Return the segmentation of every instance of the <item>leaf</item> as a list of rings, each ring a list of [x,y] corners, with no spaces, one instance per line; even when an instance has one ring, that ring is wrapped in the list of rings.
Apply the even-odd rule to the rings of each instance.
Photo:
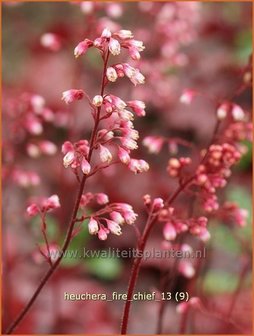
[[[230,293],[234,292],[237,286],[238,281],[238,277],[236,275],[220,270],[210,270],[205,277],[203,283],[203,287],[204,291],[208,294],[215,294]]]
[[[236,36],[235,43],[236,53],[236,57],[241,61],[247,62],[246,61],[251,54],[252,52],[252,31],[248,29],[249,30],[244,30],[239,32]]]
[[[209,225],[209,230],[211,234],[212,240],[212,244],[214,248],[219,249],[222,251],[238,254],[241,252],[241,247],[232,234],[231,229],[223,223],[218,222],[213,224]]]
[[[90,273],[94,275],[103,280],[113,280],[117,279],[120,275],[122,271],[122,262],[117,258],[111,258],[107,256],[108,257],[96,257],[89,259],[86,260],[86,266]]]
[[[86,245],[91,237],[88,231],[88,225],[87,227],[88,220],[86,220],[82,223],[82,227],[80,233],[77,234],[72,240],[67,251],[67,252],[63,258],[61,265],[63,267],[69,268],[71,267],[75,267],[81,263],[83,259],[83,250]]]
[[[59,227],[58,222],[53,216],[47,215],[46,217],[47,231],[47,235],[49,242],[54,241],[57,239],[59,232]],[[33,217],[30,222],[32,226],[32,230],[33,230],[35,234],[40,234],[41,226],[41,218],[38,216],[34,217]],[[40,242],[44,242],[42,235],[41,235],[39,239],[40,239]]]
[[[252,143],[248,141],[243,141],[242,144],[248,148],[246,149],[248,149],[246,154],[242,156],[242,157],[239,163],[237,164],[236,169],[242,170],[246,170],[250,168],[252,163]]]

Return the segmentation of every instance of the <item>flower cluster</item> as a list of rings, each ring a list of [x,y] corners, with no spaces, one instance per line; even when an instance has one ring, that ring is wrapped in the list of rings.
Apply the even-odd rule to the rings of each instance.
[[[71,142],[67,141],[62,145],[62,153],[65,155],[63,159],[63,164],[65,168],[71,167],[75,172],[79,166],[85,175],[89,174],[91,167],[88,161],[87,160],[89,152],[89,145],[87,140],[81,140],[73,144]]]
[[[99,152],[100,161],[109,165],[113,158],[109,146],[113,146],[117,148],[117,153],[119,161],[127,165],[130,170],[135,173],[139,173],[147,171],[149,167],[148,163],[143,160],[133,159],[130,156],[130,152],[138,147],[137,142],[139,135],[138,131],[134,129],[133,121],[134,117],[134,113],[140,117],[145,116],[145,105],[143,101],[137,100],[125,101],[119,97],[112,94],[96,95],[91,100],[82,89],[72,89],[63,92],[62,99],[68,104],[86,97],[91,105],[93,116],[97,113],[95,109],[99,109],[100,121],[105,123],[105,128],[100,129],[97,133],[93,149],[98,150]],[[106,27],[100,37],[93,40],[86,39],[78,44],[74,51],[76,57],[83,55],[91,47],[95,47],[101,51],[104,62],[110,52],[114,56],[120,54],[122,48],[127,49],[133,59],[139,59],[140,53],[144,48],[143,43],[137,40],[134,40],[132,32],[128,30],[123,30],[113,33]],[[63,144],[62,149],[64,155],[64,167],[70,167],[75,170],[80,166],[83,173],[87,175],[91,170],[91,165],[89,155],[89,145],[87,140],[81,140],[73,145],[68,141]],[[131,81],[135,85],[144,83],[144,77],[138,69],[134,68],[127,63],[119,63],[106,68],[104,76],[107,81],[115,82],[117,78],[126,75]]]
[[[244,120],[246,116],[244,110],[238,105],[234,103],[230,102],[224,102],[220,104],[217,110],[217,118],[220,120],[222,120],[228,117],[232,119],[232,121],[242,121]]]
[[[96,11],[103,9],[105,9],[106,14],[110,17],[114,18],[118,18],[122,16],[123,10],[122,6],[124,6],[120,3],[116,3],[110,2],[111,3],[103,2],[85,1],[81,1],[79,5],[82,12],[83,13],[86,15],[93,14],[91,13],[96,13]]]
[[[130,79],[130,80],[135,86],[139,84],[144,84],[145,80],[145,78],[143,74],[137,69],[131,66],[127,63],[118,63],[120,64],[112,65],[113,66],[107,68],[106,76],[109,81],[114,82],[118,79],[116,78],[121,78],[125,76]]]
[[[40,141],[36,144],[32,143],[28,143],[26,148],[29,156],[35,158],[39,157],[42,154],[48,155],[52,155],[56,154],[57,150],[57,146],[52,142],[47,140],[43,140],[41,141]]]
[[[21,187],[26,188],[33,186],[37,186],[39,185],[41,180],[40,179],[39,175],[35,172],[31,171],[27,171],[19,168],[16,168],[12,170],[12,174],[11,175],[13,182],[14,182]],[[3,171],[4,176],[8,174],[8,173],[5,168]]]
[[[163,234],[166,241],[174,241],[179,234],[183,233],[188,232],[197,237],[202,241],[206,241],[210,239],[210,235],[207,229],[207,225],[208,219],[203,216],[196,218],[191,218],[185,219],[179,218],[174,215],[174,208],[166,205],[162,198],[156,198],[152,200],[150,195],[144,195],[143,199],[145,205],[148,209],[150,213],[157,214],[158,216],[158,221],[164,223]]]
[[[18,102],[19,106],[15,107],[15,111],[19,111],[19,121],[17,121],[17,114],[16,116],[16,120],[19,124],[19,128],[21,124],[30,134],[34,135],[38,135],[42,134],[43,130],[43,122],[52,122],[54,119],[54,114],[47,106],[46,108],[45,100],[42,96],[35,94],[23,94]]]
[[[143,139],[142,143],[147,149],[149,153],[154,154],[159,154],[165,144],[168,146],[168,150],[171,155],[174,155],[178,153],[179,149],[180,146],[188,148],[190,148],[194,146],[189,142],[183,139],[177,138],[167,138],[163,136],[153,135],[149,135],[151,136],[147,136]]]
[[[31,217],[35,216],[38,214],[44,214],[60,207],[60,203],[59,198],[57,195],[53,195],[48,198],[40,200],[40,201],[35,203],[31,203],[27,208],[27,214]]]
[[[193,249],[190,245],[185,243],[181,244],[176,242],[177,241],[170,241],[166,240],[162,242],[162,248],[165,250],[169,250],[179,251],[182,256],[181,260],[178,262],[177,269],[179,273],[183,276],[188,279],[190,279],[194,276],[196,272],[194,263],[191,260],[191,256],[194,256],[194,252],[195,253]]]
[[[122,233],[121,226],[125,223],[131,225],[136,221],[137,215],[133,210],[132,206],[126,203],[109,203],[109,199],[107,195],[103,193],[94,194],[90,193],[85,193],[87,194],[82,195],[80,206],[81,210],[84,210],[88,205],[91,206],[91,202],[94,201],[99,205],[104,207],[93,213],[89,217],[88,227],[89,233],[93,235],[97,234],[100,240],[106,240],[108,235],[110,232],[116,235],[121,235]],[[87,218],[85,215],[81,218]]]
[[[187,231],[198,238],[203,241],[207,241],[210,239],[210,235],[207,229],[207,225],[208,219],[202,216],[197,218],[180,219],[172,215],[172,209],[170,215],[167,210],[165,211],[163,210],[160,214],[159,220],[165,224],[163,230],[163,234],[164,238],[168,241],[174,241],[178,235]]]
[[[251,122],[243,122],[239,121],[241,122],[230,123],[228,127],[225,129],[224,134],[227,139],[232,141],[235,142],[243,141],[245,140],[252,141],[253,133],[253,126]]]
[[[243,227],[247,225],[247,221],[249,216],[249,214],[248,210],[239,207],[235,202],[231,202],[227,201],[221,207],[220,212],[220,216],[224,222],[227,222],[235,224],[240,227]]]
[[[178,304],[176,310],[178,314],[184,314],[190,309],[200,309],[202,307],[200,299],[197,297],[193,297],[187,302],[183,302]]]
[[[102,53],[106,50],[109,50],[110,53],[115,56],[120,54],[122,48],[127,49],[132,59],[136,60],[140,59],[140,54],[145,48],[142,41],[137,40],[133,39],[133,35],[131,31],[127,30],[120,30],[117,32],[113,33],[106,27],[99,38],[97,38],[93,41],[89,39],[86,39],[79,43],[74,50],[75,58],[85,54],[89,48],[93,46],[100,50]]]
[[[186,166],[191,164],[191,158],[187,157],[180,157],[179,159],[175,158],[173,158],[169,159],[167,169],[168,174],[172,177],[176,177],[181,175],[182,171],[182,169]]]
[[[142,144],[148,149],[149,153],[158,154],[161,150],[164,143],[164,138],[160,136],[148,136],[143,139]]]
[[[205,158],[205,162],[199,165],[196,171],[195,183],[200,189],[200,193],[203,200],[203,207],[207,212],[211,212],[218,209],[219,205],[217,199],[216,193],[216,189],[225,187],[228,178],[231,174],[230,168],[240,160],[242,153],[233,145],[226,143],[221,144],[214,144],[210,146],[207,152],[203,154]]]

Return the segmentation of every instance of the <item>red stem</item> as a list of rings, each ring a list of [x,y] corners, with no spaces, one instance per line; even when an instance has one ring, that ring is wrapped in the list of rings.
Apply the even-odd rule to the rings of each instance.
[[[143,253],[150,233],[153,227],[153,226],[157,219],[157,215],[152,216],[151,212],[147,220],[144,231],[139,241],[137,249],[138,249],[138,255],[133,262],[127,294],[127,299],[125,303],[122,321],[121,330],[121,335],[125,335],[127,331],[131,302],[137,279],[138,276]],[[187,180],[184,184],[180,185],[170,199],[168,200],[167,205],[170,205],[176,198],[184,189],[193,178]]]
[[[152,216],[151,212],[147,220],[144,231],[138,243],[138,250],[139,252],[133,263],[130,278],[127,294],[127,299],[125,303],[122,321],[121,330],[122,335],[126,334],[127,330],[131,301],[135,287],[136,282],[138,276],[143,253],[150,233],[153,226],[157,219],[157,215]],[[175,200],[182,191],[195,179],[195,175],[190,177],[183,183],[178,187],[171,197],[166,200],[165,205],[170,206]],[[217,119],[215,126],[212,138],[207,148],[209,148],[215,139],[219,129],[220,123]],[[207,156],[207,151],[199,164],[201,164],[206,160]]]
[[[23,319],[34,303],[41,291],[44,287],[60,263],[71,241],[72,237],[73,230],[76,222],[76,219],[81,199],[87,178],[87,175],[83,175],[80,185],[72,215],[71,219],[69,223],[67,231],[60,255],[59,257],[47,272],[42,279],[39,285],[31,298],[27,304],[6,331],[5,334],[11,334]],[[97,111],[94,127],[91,135],[90,144],[90,149],[87,161],[90,162],[92,157],[93,147],[95,140],[100,120],[100,116],[101,106],[96,109]],[[104,59],[104,64],[100,94],[103,96],[104,95],[105,85],[106,72],[109,55],[109,51],[107,51],[107,55]]]

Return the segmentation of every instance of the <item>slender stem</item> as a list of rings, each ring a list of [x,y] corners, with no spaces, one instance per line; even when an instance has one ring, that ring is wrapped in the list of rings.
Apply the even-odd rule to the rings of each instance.
[[[246,262],[246,263],[243,267],[241,271],[236,289],[234,293],[233,294],[232,300],[230,303],[228,311],[226,315],[226,318],[229,320],[233,311],[238,298],[238,296],[244,284],[244,280],[246,275],[248,271],[250,262]]]
[[[134,260],[131,272],[130,279],[128,287],[127,295],[127,299],[125,302],[121,328],[121,333],[122,335],[126,334],[128,322],[131,303],[132,298],[138,274],[139,274],[140,265],[142,260],[142,257],[148,236],[150,231],[152,227],[153,222],[155,222],[156,218],[157,217],[152,217],[152,215],[150,212],[147,222],[145,226],[145,229],[143,234],[139,240],[137,249],[138,251],[137,257]]]
[[[138,248],[138,256],[134,260],[131,272],[130,279],[127,292],[127,299],[125,302],[123,315],[122,319],[121,330],[121,335],[126,334],[128,324],[131,301],[135,287],[140,268],[141,260],[142,262],[142,257],[147,241],[152,228],[157,219],[157,215],[152,216],[152,214],[150,213],[145,226],[144,232],[139,240],[137,250]],[[170,206],[184,189],[195,179],[195,174],[187,179],[184,183],[180,184],[179,186],[170,198],[167,199],[165,203],[166,206]],[[219,130],[220,122],[221,121],[217,120],[215,126],[212,138],[209,144],[208,149],[215,139]],[[206,160],[207,154],[206,153],[199,164],[202,164]]]
[[[187,307],[186,313],[185,311],[181,316],[179,331],[180,336],[181,335],[185,334],[186,329],[188,320],[189,310]]]
[[[127,299],[125,302],[121,328],[121,333],[122,335],[126,334],[127,330],[131,302],[136,282],[139,272],[141,262],[145,247],[150,233],[156,221],[158,216],[150,213],[143,233],[138,243],[138,256],[134,260],[131,272],[130,279],[127,292]],[[167,205],[171,205],[172,203],[177,197],[184,189],[192,179],[188,179],[184,184],[180,185],[170,199],[168,200]]]
[[[87,175],[83,175],[79,188],[74,207],[72,215],[68,227],[64,242],[61,251],[60,256],[50,268],[41,280],[39,285],[36,290],[27,304],[6,331],[5,334],[11,334],[23,319],[34,303],[41,291],[44,287],[60,263],[71,241],[72,237],[73,230],[76,222],[76,219],[81,199],[87,178]],[[87,161],[90,162],[92,157],[93,150],[94,150],[93,146],[95,141],[98,128],[100,120],[100,116],[101,106],[97,108],[97,113],[95,118],[95,122],[90,141],[90,148]],[[104,66],[103,70],[101,86],[101,90],[100,94],[103,96],[105,88],[105,82],[107,65],[109,57],[109,52],[108,50],[106,56],[104,60]]]
[[[42,230],[42,234],[46,245],[47,251],[47,260],[51,267],[52,267],[53,264],[52,263],[51,257],[49,244],[46,232],[43,228]]]

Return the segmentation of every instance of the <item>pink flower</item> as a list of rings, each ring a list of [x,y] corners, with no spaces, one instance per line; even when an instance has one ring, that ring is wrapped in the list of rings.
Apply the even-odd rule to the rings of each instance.
[[[115,68],[118,76],[121,77],[125,75],[128,77],[135,86],[138,84],[144,84],[145,80],[145,78],[143,74],[137,69],[134,68],[127,63],[122,63],[124,64],[119,64],[115,65]]]
[[[129,39],[133,38],[133,35],[131,31],[129,30],[121,30],[115,33],[115,35],[116,35],[121,39]]]
[[[74,148],[71,142],[69,141],[67,141],[63,143],[62,148],[62,150],[61,148],[63,154],[66,154],[71,151],[74,151]]]
[[[239,208],[237,204],[234,202],[225,202],[222,209],[223,209],[223,218],[237,224],[238,226],[243,227],[247,225],[249,214],[248,210],[241,208]]]
[[[125,220],[124,221],[124,217],[123,217],[120,212],[114,211],[109,214],[113,221],[121,225],[122,224],[123,224]]]
[[[135,222],[137,218],[137,213],[136,215],[132,209],[128,210],[123,212],[123,216],[127,224],[131,225]]]
[[[137,60],[141,59],[140,58],[140,52],[144,50],[145,48],[142,41],[135,40],[133,39],[128,39],[130,40],[126,40],[123,44],[124,47],[125,45],[128,49],[130,55],[132,59]]]
[[[58,195],[54,195],[50,196],[48,199],[47,198],[43,204],[44,207],[46,211],[52,210],[60,207],[60,203]]]
[[[96,195],[96,200],[98,204],[103,205],[109,203],[109,200],[108,196],[104,193],[99,193],[97,194]]]
[[[71,151],[67,152],[63,159],[63,164],[65,168],[67,168],[74,162],[75,158],[75,153],[74,151]]]
[[[126,151],[128,150],[126,150],[121,147],[119,147],[118,152],[118,156],[121,162],[125,164],[128,164],[130,161],[130,157],[128,152]]]
[[[37,205],[33,203],[34,204],[32,204],[26,208],[28,209],[26,210],[29,216],[32,217],[38,214],[39,213],[39,209]]]
[[[167,222],[164,227],[163,232],[163,234],[165,239],[171,241],[171,240],[175,240],[175,239],[177,235],[176,230],[174,226],[171,222]]]
[[[182,302],[178,304],[176,310],[178,314],[185,314],[189,308],[199,308],[201,307],[201,303],[199,298],[197,297],[193,297],[187,302]]]
[[[119,18],[123,13],[123,9],[121,4],[115,3],[108,3],[108,6],[106,8],[107,15],[111,17],[117,19],[115,18]]]
[[[88,192],[88,193],[82,195],[81,199],[80,204],[81,207],[85,207],[88,204],[93,200],[94,196],[92,193]]]
[[[234,121],[240,121],[244,120],[245,116],[245,114],[243,110],[239,105],[235,104],[233,104],[231,112],[232,114],[232,118],[233,116]]]
[[[69,104],[75,101],[76,100],[81,100],[84,96],[85,95],[83,90],[79,89],[69,89],[71,90],[64,91],[62,95],[62,100],[64,100],[66,104]]]
[[[180,102],[187,105],[192,104],[190,103],[194,100],[193,99],[197,94],[197,92],[193,90],[189,89],[188,89],[184,91],[180,97]]]
[[[107,238],[107,234],[110,232],[105,228],[101,227],[99,231],[98,232],[98,238],[101,240],[106,240]]]
[[[104,163],[107,162],[105,163],[110,163],[112,159],[112,155],[108,148],[104,147],[106,146],[100,145],[99,144],[99,149],[100,153],[99,153],[101,161]]]
[[[110,230],[110,232],[114,234],[119,236],[119,235],[123,234],[122,233],[120,225],[115,222],[111,220],[106,220],[108,229]]]
[[[130,138],[126,137],[123,137],[119,140],[121,140],[122,146],[129,150],[133,150],[138,148],[137,142]]]
[[[153,202],[153,210],[156,211],[162,209],[164,206],[164,202],[162,198],[155,198]]]
[[[21,170],[17,169],[13,171],[12,176],[13,180],[20,186],[26,188],[32,186],[36,186],[40,184],[40,177],[34,172],[28,172]]]
[[[97,221],[92,218],[91,218],[88,224],[88,229],[90,234],[93,235],[98,233],[99,229],[99,227]]]
[[[92,102],[94,106],[98,107],[102,105],[103,101],[103,97],[101,95],[98,95],[94,96],[94,97]]]
[[[28,116],[26,120],[26,127],[29,132],[34,135],[39,135],[43,132],[43,128],[41,122],[38,118],[33,116]]]
[[[143,145],[147,147],[149,152],[151,153],[158,154],[160,152],[164,142],[164,139],[160,137],[156,136],[148,136],[143,139]]]
[[[109,95],[105,97],[105,101],[109,104],[110,107],[111,105],[111,110],[107,111],[110,112],[111,112],[111,111],[116,109],[121,110],[125,109],[125,108],[127,105],[122,99],[118,97],[111,94],[112,95]]]
[[[30,102],[35,114],[40,115],[45,111],[45,100],[42,96],[35,94],[33,95],[32,96]]]
[[[53,143],[50,141],[48,141],[44,140],[39,143],[39,147],[42,153],[49,155],[54,155],[57,151],[57,146]]]
[[[81,11],[85,14],[89,14],[92,13],[95,8],[95,3],[94,5],[93,1],[82,1],[80,4]]]
[[[111,38],[112,34],[110,30],[108,28],[104,28],[103,32],[102,30],[101,38],[107,39]]]
[[[121,50],[121,46],[119,42],[115,39],[114,38],[110,38],[109,45],[109,49],[111,53],[111,54],[115,56],[120,54]]]
[[[128,163],[128,168],[133,172],[136,174],[148,171],[149,169],[149,165],[146,161],[142,160],[131,159],[129,165]]]
[[[108,80],[112,82],[115,82],[117,80],[118,76],[116,71],[113,67],[109,67],[108,69],[107,67],[106,75]]]
[[[91,166],[88,161],[84,158],[83,158],[81,162],[81,169],[83,173],[83,174],[87,175],[89,174],[91,170]]]
[[[184,276],[189,279],[192,278],[195,274],[195,270],[192,264],[188,261],[180,261],[178,268],[178,271]]]
[[[26,148],[28,155],[33,158],[36,158],[40,156],[41,152],[38,146],[34,144],[29,143]]]
[[[61,43],[60,39],[56,34],[50,33],[46,33],[42,35],[40,41],[42,46],[52,51],[58,51],[61,47]]]
[[[89,48],[93,45],[93,42],[91,40],[87,39],[85,39],[85,40],[81,42],[75,47],[74,51],[74,55],[76,58],[80,56],[85,54]]]
[[[134,112],[135,112],[137,116],[141,117],[146,115],[145,111],[145,107],[146,107],[144,102],[142,101],[136,100],[132,100],[134,101],[128,101],[127,104],[130,108],[132,108]]]
[[[220,120],[222,120],[226,118],[229,111],[229,104],[227,103],[223,103],[222,105],[221,103],[217,110],[217,118]]]

